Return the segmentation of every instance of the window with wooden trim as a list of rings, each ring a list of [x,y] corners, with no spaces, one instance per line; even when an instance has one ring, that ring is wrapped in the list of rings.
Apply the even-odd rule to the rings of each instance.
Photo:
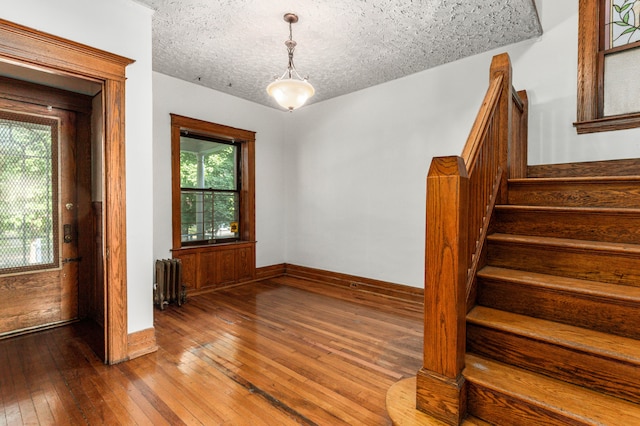
[[[636,77],[636,71],[640,61],[640,0],[580,0],[579,12],[578,99],[577,121],[574,125],[579,133],[599,132],[640,127],[640,99],[637,95],[640,91],[640,81]]]
[[[181,192],[181,237],[182,245],[189,245],[230,241],[237,241],[239,233],[239,208],[240,192],[239,155],[240,147],[237,143],[218,140],[214,138],[191,134],[187,131],[182,131],[180,137],[180,170]]]
[[[254,152],[255,132],[247,131],[172,114],[172,182],[173,250],[189,246],[207,245],[255,240],[254,173]]]

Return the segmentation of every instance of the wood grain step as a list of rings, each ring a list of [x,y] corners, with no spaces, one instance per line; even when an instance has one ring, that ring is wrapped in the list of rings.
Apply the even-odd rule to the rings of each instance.
[[[640,209],[611,208],[562,207],[546,206],[500,205],[495,207],[493,223],[494,232],[501,233],[551,237],[636,244],[640,244]]]
[[[526,425],[640,425],[640,407],[634,404],[520,369],[473,355],[466,354],[466,366],[463,373],[468,383],[468,407],[471,414],[494,424],[519,426]]]
[[[508,204],[587,207],[605,207],[640,208],[640,176],[617,176],[615,177],[531,178],[519,179],[509,179],[508,184]]]
[[[477,303],[484,306],[534,317],[563,323],[640,340],[640,287],[634,287],[589,281],[525,271],[487,266],[478,272],[478,294]]]
[[[624,159],[597,161],[532,165],[527,167],[527,176],[530,178],[540,177],[551,178],[559,178],[593,176],[609,177],[614,176],[637,176],[640,169],[640,159],[635,158],[631,159]]]
[[[568,382],[632,401],[636,403],[640,402],[640,341],[568,325],[484,307],[477,306],[467,315],[467,351],[471,352]]]
[[[488,236],[487,241],[487,261],[489,265],[512,269],[526,270],[539,273],[569,277],[587,280],[640,287],[640,245],[608,242],[598,242],[570,239],[514,235],[496,233]]]

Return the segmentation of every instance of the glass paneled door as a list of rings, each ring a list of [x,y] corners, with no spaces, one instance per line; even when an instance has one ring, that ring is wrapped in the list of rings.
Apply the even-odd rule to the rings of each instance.
[[[75,133],[75,115],[71,112],[0,99],[0,335],[13,333],[72,320],[78,317],[78,264],[76,186]]]

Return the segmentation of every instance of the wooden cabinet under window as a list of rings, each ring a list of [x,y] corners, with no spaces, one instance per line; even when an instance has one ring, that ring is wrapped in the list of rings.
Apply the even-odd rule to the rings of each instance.
[[[183,248],[173,251],[173,258],[181,259],[183,266],[183,283],[190,292],[194,291],[214,289],[255,279],[255,242],[238,242],[234,243]]]

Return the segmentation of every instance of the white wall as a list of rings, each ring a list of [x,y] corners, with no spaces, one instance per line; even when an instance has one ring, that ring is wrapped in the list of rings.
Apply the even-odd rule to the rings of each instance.
[[[464,122],[471,119],[480,100],[472,98],[461,104],[447,95],[447,82],[453,79],[461,90],[473,91],[475,87],[484,85],[486,78],[475,75],[465,78],[464,73],[452,66],[444,66],[430,73],[429,79],[414,76],[298,110],[289,120],[291,131],[288,154],[287,231],[286,260],[290,263],[421,287],[423,281],[424,201],[425,178],[432,157],[460,151],[467,133],[463,126],[444,127],[439,120]]]
[[[529,91],[530,107],[529,164],[640,157],[640,129],[578,136],[571,123],[575,120],[577,57],[577,0],[537,0],[545,35],[496,51],[468,58],[359,92],[306,107],[290,114],[255,104],[151,71],[151,19],[148,9],[127,0],[24,0],[3,5],[0,17],[137,60],[127,68],[126,120],[127,156],[127,220],[129,333],[153,326],[152,288],[154,259],[168,257],[171,246],[170,161],[170,112],[257,132],[256,167],[257,267],[286,262],[419,287],[423,287],[425,200],[425,179],[432,156],[459,155],[486,89],[491,56],[506,50],[512,55],[515,87]]]
[[[469,72],[478,69],[487,69],[482,58],[475,57],[345,96],[300,109],[289,117],[287,209],[287,235],[286,260],[290,263],[419,287],[423,286],[425,202],[425,185],[427,173],[432,157],[460,153],[481,100],[488,82],[487,73]],[[467,94],[464,98],[450,95],[453,87],[454,93]]]
[[[127,243],[128,331],[133,332],[153,326],[152,284],[153,280],[153,262],[152,243],[153,239],[152,208],[152,98],[151,75],[151,10],[127,0],[112,0],[108,2],[97,0],[22,0],[11,2],[3,2],[0,18],[4,19],[135,60],[126,70],[126,129]]]
[[[544,32],[539,38],[462,60],[355,93],[300,109],[288,117],[287,182],[286,213],[287,219],[286,262],[419,287],[424,283],[425,179],[432,156],[459,155],[488,85],[489,66],[493,55],[508,50],[512,60],[515,88],[528,90],[530,105],[529,164],[552,163],[640,157],[640,129],[578,136],[572,124],[576,117],[577,31],[578,0],[542,0],[537,2]]]
[[[256,238],[258,242],[256,250],[256,263],[258,267],[284,263],[284,173],[285,165],[283,160],[284,140],[283,120],[284,112],[266,107],[158,73],[153,73],[154,107],[154,147],[153,152],[154,174],[154,255],[157,259],[170,257],[171,241],[171,157],[170,113],[189,117],[256,132]]]

